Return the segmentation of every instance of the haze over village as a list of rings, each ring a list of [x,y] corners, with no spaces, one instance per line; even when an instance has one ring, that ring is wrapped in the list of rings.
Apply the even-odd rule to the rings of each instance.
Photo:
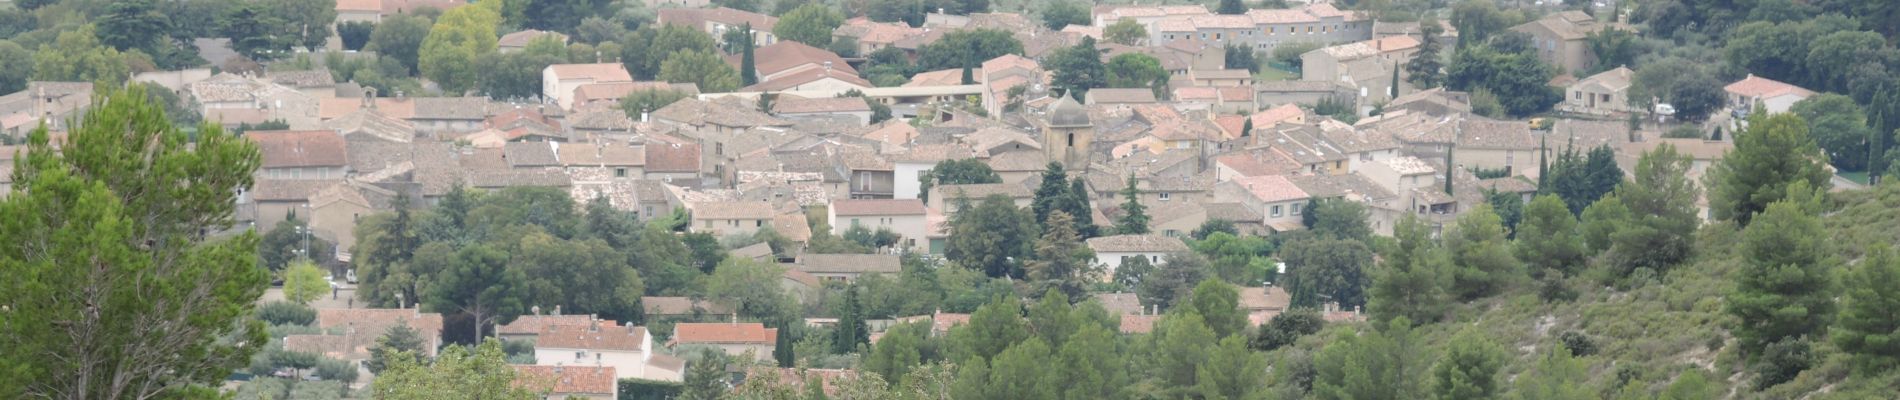
[[[0,398],[463,399],[1883,399],[1900,392],[1900,229],[1896,130],[1900,130],[1900,2],[1855,0],[0,0],[0,273]]]

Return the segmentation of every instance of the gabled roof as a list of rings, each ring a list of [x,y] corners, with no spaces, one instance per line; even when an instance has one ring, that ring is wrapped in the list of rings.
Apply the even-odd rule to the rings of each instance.
[[[1269,203],[1305,199],[1311,197],[1284,176],[1278,175],[1264,176],[1240,177],[1232,179],[1233,184],[1239,185],[1259,201]]]
[[[379,109],[367,108],[356,110],[336,118],[321,122],[320,127],[333,130],[347,138],[359,136],[397,143],[408,143],[415,137],[415,130],[412,123],[383,114]]]
[[[632,352],[641,351],[644,343],[649,340],[647,331],[644,327],[628,325],[616,325],[611,321],[593,321],[587,324],[574,325],[564,324],[543,325],[535,339],[535,347],[540,348],[569,349],[580,349],[600,351],[623,351]]]
[[[545,327],[555,325],[570,325],[587,326],[597,321],[593,315],[524,315],[518,317],[514,322],[495,327],[495,333],[507,335],[538,335]]]
[[[872,83],[860,77],[853,72],[845,69],[830,68],[814,68],[781,76],[740,89],[741,92],[765,92],[789,90],[797,86],[811,83],[827,79],[833,79],[862,88],[867,88],[875,87]]]
[[[1626,67],[1619,67],[1614,69],[1596,74],[1588,77],[1574,84],[1573,87],[1593,87],[1600,88],[1611,91],[1621,91],[1626,89],[1630,86],[1633,75],[1633,71]]]
[[[547,70],[552,72],[558,80],[574,80],[589,79],[596,83],[619,82],[633,82],[632,78],[622,63],[594,63],[592,64],[557,64],[548,66]]]
[[[1141,234],[1137,235],[1122,235],[1106,236],[1091,238],[1086,241],[1088,247],[1098,253],[1113,252],[1119,253],[1126,252],[1151,253],[1169,253],[1187,251],[1188,247],[1179,239],[1159,234]]]
[[[777,328],[765,328],[761,323],[680,323],[675,326],[674,337],[670,343],[677,344],[739,344],[776,345]]]
[[[692,216],[695,220],[718,219],[771,219],[776,215],[776,211],[771,204],[763,201],[713,201],[693,204],[689,207],[692,211]]]
[[[1735,95],[1752,98],[1770,98],[1789,94],[1806,97],[1815,95],[1813,91],[1790,84],[1750,74],[1744,79],[1725,86],[1725,91]]]
[[[644,166],[646,162],[646,152],[642,147],[611,143],[567,143],[560,145],[557,149],[557,156],[561,164],[565,166],[600,166],[609,167],[632,166]]]
[[[1086,96],[1090,104],[1148,104],[1156,102],[1156,97],[1151,89],[1143,88],[1097,88],[1089,91]]]
[[[574,395],[613,395],[619,390],[615,366],[588,366],[574,365],[560,366],[538,365],[511,365],[517,372],[516,385],[535,390],[545,390],[551,395],[569,394]]]
[[[1138,294],[1134,293],[1100,293],[1093,296],[1101,303],[1104,308],[1112,314],[1119,315],[1138,315],[1143,313],[1144,309],[1140,303]]]
[[[772,104],[774,112],[782,114],[814,114],[860,112],[870,112],[871,108],[864,98],[856,97],[837,97],[833,98],[801,99],[782,99]]]
[[[802,65],[810,65],[822,67],[829,61],[831,69],[847,72],[854,76],[858,73],[843,58],[832,52],[792,40],[782,40],[777,43],[757,48],[754,52],[756,70],[760,76],[774,75]]]
[[[807,253],[799,256],[797,263],[793,264],[794,269],[814,274],[839,273],[851,273],[855,274],[870,273],[894,273],[901,272],[902,268],[899,256],[892,254],[819,254]]]
[[[1244,287],[1239,290],[1238,303],[1239,307],[1244,310],[1285,310],[1290,303],[1290,296],[1283,288],[1275,286],[1268,287]]]
[[[249,132],[243,136],[256,143],[261,153],[262,168],[342,167],[348,166],[347,157],[348,151],[343,137],[332,131],[322,130],[313,131],[257,131]]]

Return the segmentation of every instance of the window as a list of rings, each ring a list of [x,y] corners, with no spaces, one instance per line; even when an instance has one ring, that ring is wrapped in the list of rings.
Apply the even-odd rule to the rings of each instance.
[[[723,143],[715,143],[716,155],[723,155]]]
[[[1177,230],[1169,229],[1168,230],[1164,230],[1164,235],[1168,236],[1169,237],[1179,237],[1179,233]]]
[[[1200,35],[1202,39],[1206,39],[1208,38],[1208,34],[1206,33],[1201,33]]]
[[[729,226],[735,227],[739,226],[739,221],[737,220],[729,220]]]
[[[860,225],[860,219],[858,218],[852,218],[851,220],[851,224],[852,226],[856,226]]]
[[[1303,206],[1305,204],[1298,203],[1290,205],[1290,214],[1296,216],[1301,215]]]
[[[575,354],[575,358],[576,362],[578,362],[584,360],[584,356],[585,352],[583,351],[577,351]]]
[[[1220,33],[1215,33],[1213,37],[1215,41],[1216,40],[1221,40],[1222,38],[1222,34]]]
[[[616,168],[614,173],[615,177],[622,178],[627,177],[628,172],[626,168]]]
[[[1270,215],[1273,217],[1278,217],[1282,216],[1282,206],[1276,205],[1271,207]]]
[[[1582,91],[1577,91],[1573,93],[1573,98],[1576,99],[1581,100],[1583,95]]]
[[[1611,95],[1609,94],[1601,94],[1600,96],[1601,100],[1599,101],[1607,102],[1611,101]]]
[[[1067,137],[1067,146],[1071,147],[1075,146],[1075,133],[1068,133],[1066,137]]]
[[[1166,192],[1160,192],[1162,193],[1158,193],[1158,196],[1159,200],[1163,201],[1167,201],[1171,200],[1171,194]]]
[[[763,225],[763,221],[765,220],[755,220],[755,227],[762,227]]]

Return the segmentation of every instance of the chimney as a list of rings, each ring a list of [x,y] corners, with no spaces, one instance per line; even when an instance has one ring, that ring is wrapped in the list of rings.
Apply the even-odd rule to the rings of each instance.
[[[731,324],[737,324],[737,316],[736,312],[731,314]]]
[[[541,314],[541,310],[539,306],[538,305],[536,306],[532,306],[531,309],[532,315],[534,315],[538,316]]]
[[[825,61],[822,63],[824,70],[829,73],[832,69],[832,65],[833,65],[831,61]]]
[[[395,96],[397,99],[401,99],[405,98],[405,92],[399,89],[395,91]]]
[[[554,309],[552,315],[557,316],[562,315],[561,312],[561,305],[557,304]]]

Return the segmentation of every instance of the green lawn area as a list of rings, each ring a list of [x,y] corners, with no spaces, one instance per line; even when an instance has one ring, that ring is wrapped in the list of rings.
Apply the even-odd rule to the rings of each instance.
[[[1280,81],[1298,79],[1299,75],[1297,73],[1273,67],[1263,67],[1255,75],[1256,81]]]

